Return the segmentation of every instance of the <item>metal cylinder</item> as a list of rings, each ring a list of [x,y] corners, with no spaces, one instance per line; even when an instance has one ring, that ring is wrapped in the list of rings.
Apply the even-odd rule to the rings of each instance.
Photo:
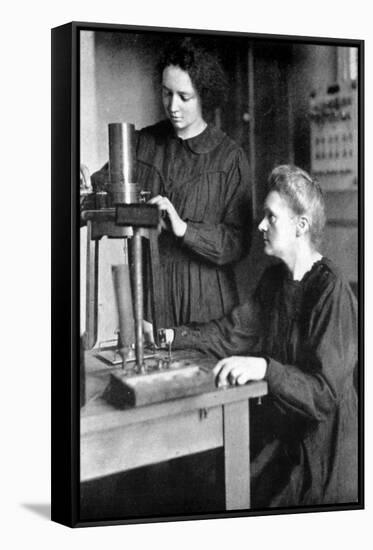
[[[123,203],[128,204],[138,202],[139,200],[138,185],[134,183],[135,177],[135,128],[133,124],[127,123],[112,123],[108,125],[109,139],[109,176],[110,182],[107,187],[113,204],[118,204]]]
[[[138,184],[134,183],[129,183],[125,184],[121,183],[115,183],[117,184],[108,183],[107,187],[110,197],[112,205],[123,204],[130,204],[139,202]]]
[[[131,288],[129,266],[125,264],[112,266],[112,274],[115,294],[118,312],[119,327],[121,346],[125,348],[131,348],[131,347],[135,341],[134,328],[134,324]]]
[[[141,229],[134,227],[134,235],[131,241],[133,248],[134,274],[134,308],[135,330],[135,339],[136,361],[138,369],[143,372],[145,368],[144,359],[143,324],[143,298],[144,294],[143,290],[142,267],[142,244]]]

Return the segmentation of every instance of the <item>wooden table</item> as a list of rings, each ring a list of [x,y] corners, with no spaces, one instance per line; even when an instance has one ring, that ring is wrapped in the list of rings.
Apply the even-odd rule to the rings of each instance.
[[[226,503],[226,510],[248,509],[250,505],[250,472],[249,399],[259,398],[267,393],[267,384],[263,381],[250,383],[244,386],[215,390],[211,392],[131,409],[119,410],[106,403],[100,396],[110,369],[102,365],[93,354],[88,354],[86,364],[87,373],[94,371],[96,396],[89,400],[81,412],[81,482],[104,476],[224,446]],[[87,380],[89,386],[89,374]]]

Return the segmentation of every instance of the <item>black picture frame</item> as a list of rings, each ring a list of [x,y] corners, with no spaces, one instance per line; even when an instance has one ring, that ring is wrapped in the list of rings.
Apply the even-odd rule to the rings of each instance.
[[[178,29],[78,22],[73,22],[52,29],[52,265],[52,455],[51,459],[52,479],[52,520],[71,527],[75,527],[231,517],[344,510],[364,509],[364,318],[364,158],[364,42],[360,40],[271,35],[207,30]],[[359,367],[357,384],[359,401],[359,497],[357,502],[340,505],[300,507],[284,509],[218,511],[214,513],[179,513],[175,515],[147,515],[139,517],[82,518],[80,499],[80,411],[82,383],[80,365],[80,267],[80,214],[79,193],[80,153],[80,32],[91,31],[98,33],[122,33],[192,35],[208,36],[218,40],[243,38],[260,45],[271,41],[282,45],[297,44],[324,45],[356,48],[358,53],[357,62],[358,106],[357,128],[358,142],[357,240],[358,278],[356,290],[359,306]]]

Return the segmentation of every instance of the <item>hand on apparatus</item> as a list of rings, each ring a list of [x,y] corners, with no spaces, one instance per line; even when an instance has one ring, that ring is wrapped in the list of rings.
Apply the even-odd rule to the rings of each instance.
[[[214,374],[216,377],[216,386],[221,387],[231,385],[243,385],[250,381],[262,380],[266,374],[267,362],[264,358],[258,357],[232,356],[220,360],[213,369]]]
[[[169,223],[171,229],[175,236],[180,238],[184,236],[187,228],[187,224],[181,219],[170,200],[163,196],[159,195],[154,197],[147,202],[150,204],[156,204],[161,212],[165,212],[167,214]],[[165,220],[161,219],[161,229],[168,228]]]

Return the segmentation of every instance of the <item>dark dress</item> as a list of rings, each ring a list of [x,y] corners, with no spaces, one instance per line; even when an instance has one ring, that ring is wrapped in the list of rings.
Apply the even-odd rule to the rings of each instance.
[[[219,321],[192,327],[178,327],[175,331],[174,347],[196,347],[220,357],[231,355],[254,355],[267,357],[268,363],[265,379],[268,383],[269,392],[261,405],[252,406],[251,429],[253,506],[258,507],[348,503],[356,502],[357,496],[357,397],[354,385],[354,371],[357,365],[357,310],[355,298],[350,288],[332,262],[324,258],[314,264],[301,281],[294,281],[284,264],[273,266],[264,273],[252,302],[239,306],[227,317]]]
[[[165,308],[165,326],[176,325],[195,321],[202,322],[219,317],[231,311],[238,302],[238,295],[233,270],[233,263],[239,260],[247,250],[252,218],[251,208],[248,165],[244,152],[223,132],[209,125],[200,135],[185,141],[177,137],[169,121],[163,121],[140,131],[137,150],[138,176],[142,189],[151,191],[152,196],[160,194],[169,198],[179,215],[187,224],[187,230],[183,239],[178,239],[169,231],[163,231],[159,238],[159,244],[164,284]]]
[[[188,224],[184,238],[176,238],[171,231],[162,231],[159,238],[160,261],[164,284],[164,326],[177,325],[192,322],[204,322],[226,315],[238,302],[238,295],[233,268],[234,264],[248,252],[252,222],[251,193],[248,164],[243,150],[222,131],[210,125],[199,135],[184,141],[177,137],[169,121],[162,121],[154,125],[143,129],[137,133],[137,173],[136,180],[140,185],[141,190],[148,191],[154,196],[160,194],[169,198],[179,215]],[[107,167],[91,177],[97,189],[107,176]]]

